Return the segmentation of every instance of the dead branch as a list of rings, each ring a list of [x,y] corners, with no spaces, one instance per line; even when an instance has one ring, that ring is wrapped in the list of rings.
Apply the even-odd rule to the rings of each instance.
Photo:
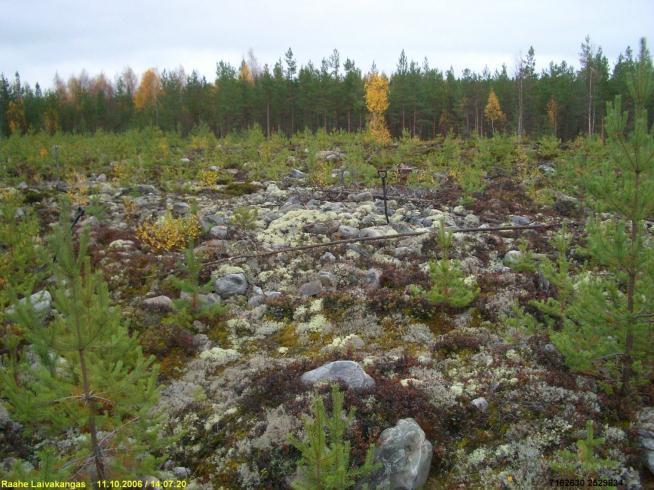
[[[421,231],[374,237],[366,237],[346,239],[317,244],[313,244],[295,247],[288,247],[276,250],[262,252],[251,254],[246,254],[209,261],[204,263],[202,267],[238,260],[246,260],[252,258],[257,258],[285,253],[297,252],[314,249],[353,243],[367,242],[389,240],[419,236],[429,234],[434,234],[438,230],[426,230]],[[558,224],[536,224],[538,225],[516,226],[504,226],[488,227],[453,229],[448,229],[447,232],[458,233],[472,233],[483,232],[506,231],[517,231],[533,229],[546,229],[561,226]]]

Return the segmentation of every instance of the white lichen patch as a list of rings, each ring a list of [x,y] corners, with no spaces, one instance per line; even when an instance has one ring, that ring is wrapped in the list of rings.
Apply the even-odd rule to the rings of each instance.
[[[236,350],[230,349],[223,349],[219,347],[214,347],[214,348],[204,351],[199,356],[201,359],[210,361],[214,364],[218,365],[222,365],[237,359],[241,356]]]
[[[309,321],[300,323],[296,326],[296,331],[298,334],[309,333],[322,333],[331,330],[331,325],[324,315],[319,314],[312,317]]]
[[[270,223],[267,229],[257,234],[257,240],[265,244],[270,245],[289,244],[287,245],[296,246],[301,243],[308,243],[311,236],[303,231],[305,225],[321,221],[335,220],[339,216],[334,212],[323,212],[315,210],[299,209],[301,210],[292,210]]]

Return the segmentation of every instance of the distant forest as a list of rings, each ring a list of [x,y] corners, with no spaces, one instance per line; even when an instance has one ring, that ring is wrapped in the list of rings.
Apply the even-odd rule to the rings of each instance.
[[[100,130],[116,132],[153,125],[165,131],[177,131],[184,135],[201,125],[207,126],[219,136],[259,125],[264,133],[282,132],[289,135],[302,130],[359,131],[366,126],[367,110],[364,97],[366,75],[348,58],[343,63],[337,49],[317,66],[310,62],[299,67],[290,48],[273,66],[260,65],[252,53],[237,67],[222,61],[217,63],[216,80],[209,81],[194,70],[189,76],[182,70],[147,70],[140,78],[128,67],[113,83],[102,74],[92,77],[83,72],[65,82],[56,75],[52,89],[44,91],[36,84],[33,88],[16,73],[13,81],[0,74],[0,135],[40,131],[88,133]],[[387,125],[394,137],[406,134],[427,139],[452,132],[461,136],[490,135],[495,131],[530,136],[552,135],[565,140],[584,134],[602,134],[606,102],[622,94],[625,109],[631,109],[627,76],[639,59],[651,60],[644,38],[636,55],[628,46],[611,70],[601,48],[595,48],[587,37],[581,45],[578,70],[564,62],[552,63],[539,74],[535,68],[535,54],[532,47],[512,68],[504,65],[493,73],[486,69],[480,74],[466,69],[459,78],[451,70],[444,72],[430,67],[426,58],[422,63],[409,61],[403,50],[394,72],[389,75]],[[498,98],[502,116],[492,124],[484,115],[492,91]],[[648,102],[650,117],[653,113],[654,100]]]

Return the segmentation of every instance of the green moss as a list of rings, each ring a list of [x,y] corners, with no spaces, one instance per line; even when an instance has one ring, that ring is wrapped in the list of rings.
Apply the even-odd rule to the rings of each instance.
[[[273,336],[273,340],[278,343],[280,347],[293,348],[298,345],[298,335],[294,325],[289,323],[285,326]]]
[[[175,347],[169,351],[166,355],[164,355],[160,361],[160,371],[163,376],[167,378],[172,379],[179,377],[183,372],[183,367],[188,361],[188,357],[182,349]]]
[[[259,185],[249,182],[232,182],[227,184],[223,190],[222,188],[222,192],[230,196],[236,197],[247,194],[251,194],[256,192],[263,188]]]
[[[230,347],[231,343],[229,339],[229,330],[227,326],[226,320],[222,319],[218,321],[211,325],[207,333],[208,338],[215,343],[224,348]]]

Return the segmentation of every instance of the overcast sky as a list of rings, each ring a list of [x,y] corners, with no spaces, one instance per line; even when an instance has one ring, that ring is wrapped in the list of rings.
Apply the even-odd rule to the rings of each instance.
[[[487,65],[492,72],[504,62],[512,72],[516,59],[534,45],[538,69],[543,68],[552,60],[578,64],[579,47],[587,33],[612,63],[628,44],[637,49],[639,38],[654,33],[654,0],[541,0],[537,1],[515,0],[322,0],[318,1],[194,0],[0,0],[0,71],[8,76],[18,70],[24,81],[50,87],[56,71],[64,79],[85,69],[92,75],[103,72],[112,79],[126,66],[130,66],[139,74],[149,67],[196,69],[211,81],[215,78],[216,61],[223,59],[237,65],[251,48],[261,64],[273,64],[291,46],[300,65],[312,59],[316,65],[335,48],[339,50],[342,62],[349,57],[366,72],[374,60],[379,68],[387,73],[394,70],[401,50],[405,48],[408,58],[421,62],[426,55],[431,65],[444,70],[452,66],[457,74],[467,67],[479,72]]]

